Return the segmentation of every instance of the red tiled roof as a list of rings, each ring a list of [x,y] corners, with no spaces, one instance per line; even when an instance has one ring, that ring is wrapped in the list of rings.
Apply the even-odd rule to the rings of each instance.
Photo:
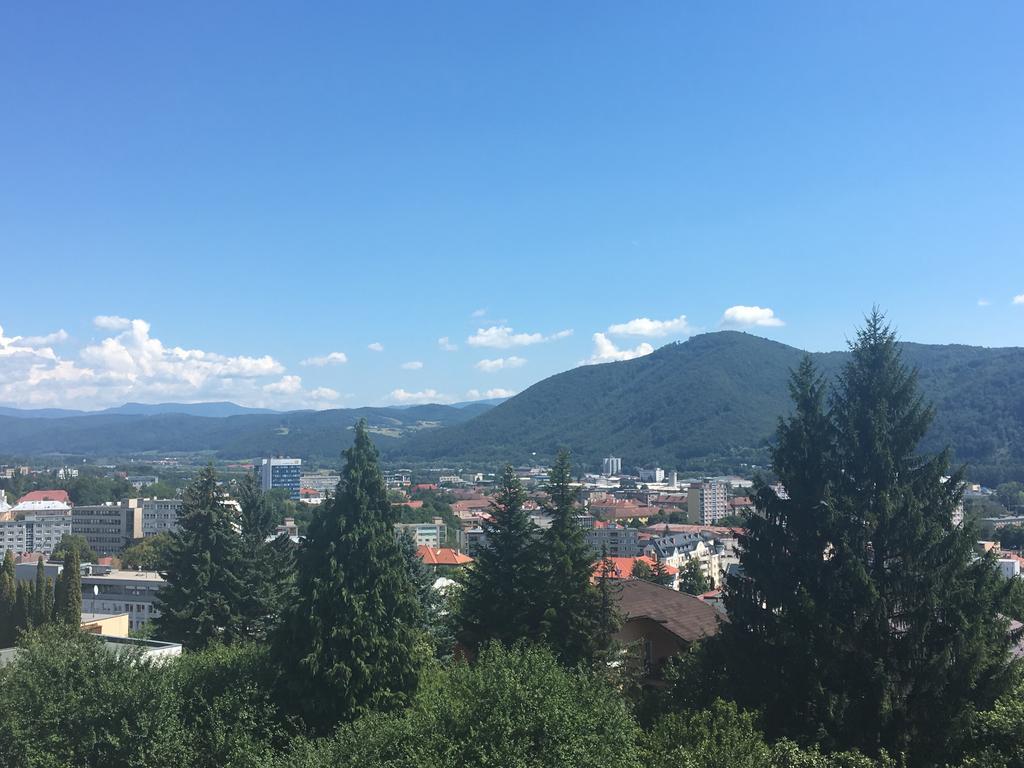
[[[473,558],[454,549],[448,548],[442,548],[436,549],[428,547],[424,545],[420,545],[417,549],[418,556],[429,566],[460,566],[473,562]]]
[[[637,558],[623,557],[608,557],[607,560],[611,562],[613,569],[611,576],[618,579],[631,579],[633,567],[637,561],[643,561],[653,569],[656,561],[653,557],[647,556],[635,557]],[[665,572],[670,575],[674,575],[678,572],[677,568],[665,564]],[[602,560],[595,561],[595,577],[600,574]]]
[[[29,492],[18,499],[17,504],[32,501],[53,501],[71,504],[67,490],[38,490]]]

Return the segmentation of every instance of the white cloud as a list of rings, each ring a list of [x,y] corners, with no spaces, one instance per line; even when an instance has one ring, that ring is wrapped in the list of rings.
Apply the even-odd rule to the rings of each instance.
[[[522,366],[527,362],[526,359],[516,356],[511,356],[506,358],[486,359],[482,359],[475,364],[475,367],[485,372],[493,372],[508,368],[517,368]]]
[[[149,322],[139,319],[111,322],[102,323],[117,326],[121,331],[83,347],[74,358],[61,358],[49,347],[26,343],[61,339],[60,332],[37,338],[7,337],[0,327],[0,402],[26,407],[57,406],[61,407],[96,408],[132,401],[148,402],[230,400],[247,405],[282,408],[305,407],[339,396],[324,386],[307,392],[300,377],[286,374],[285,367],[271,356],[226,355],[203,350],[169,346],[152,336]]]
[[[1015,305],[1024,305],[1024,294],[1014,296],[1011,302]]]
[[[466,339],[469,345],[479,347],[506,348],[531,345],[568,337],[574,332],[570,329],[563,330],[546,337],[539,333],[515,333],[513,329],[507,326],[503,325],[477,329],[477,333]]]
[[[93,324],[97,327],[106,330],[118,331],[128,329],[131,325],[132,320],[117,316],[100,315],[93,318]]]
[[[273,394],[281,394],[292,395],[301,391],[301,377],[294,375],[285,375],[278,381],[262,386],[263,391]]]
[[[310,391],[309,394],[310,398],[316,401],[333,401],[339,399],[341,396],[339,392],[333,389],[326,387],[319,387]]]
[[[471,317],[476,318],[480,318],[486,316],[487,310],[483,308],[478,308],[471,313]]]
[[[389,398],[399,403],[404,404],[443,403],[451,402],[452,398],[439,392],[434,389],[427,389],[420,391],[409,391],[402,389],[395,389],[390,393]]]
[[[766,307],[737,305],[727,308],[723,314],[721,322],[722,326],[737,327],[747,327],[751,326],[768,327],[778,327],[784,325],[784,321],[776,316],[773,310]]]
[[[70,335],[62,328],[57,331],[43,336],[34,336],[24,337],[21,341],[30,346],[46,346],[66,342]]]
[[[672,334],[680,336],[690,336],[695,331],[688,323],[685,314],[669,320],[655,320],[644,317],[636,318],[624,323],[610,325],[608,329],[608,334],[619,336],[662,337]]]
[[[654,351],[654,347],[645,341],[632,349],[620,349],[603,333],[593,333],[594,351],[591,357],[580,364],[596,364],[608,362],[628,360],[647,355]]]
[[[446,336],[438,339],[438,344],[440,348],[444,351],[451,352],[458,350],[458,346],[450,342],[450,338]]]
[[[322,367],[330,365],[335,365],[347,363],[348,359],[346,354],[342,352],[331,352],[326,355],[307,358],[301,361],[299,365],[308,366]]]
[[[368,345],[368,349],[375,352],[381,352],[384,350],[384,346],[379,342],[373,342]]]
[[[991,305],[990,299],[982,298],[977,301],[977,305],[980,307],[987,307]]]
[[[477,389],[471,389],[466,392],[466,400],[475,400],[514,397],[517,393],[516,391],[502,388],[494,388],[486,390],[482,393]]]
[[[405,370],[418,370],[422,369],[424,364],[420,361],[410,361],[402,363],[400,367]]]

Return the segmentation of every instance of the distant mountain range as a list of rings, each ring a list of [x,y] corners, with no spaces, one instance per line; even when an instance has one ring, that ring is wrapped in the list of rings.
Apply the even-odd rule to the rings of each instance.
[[[23,418],[63,418],[77,416],[92,416],[117,414],[136,415],[180,414],[215,418],[247,414],[272,414],[281,412],[268,409],[252,408],[244,407],[231,402],[205,402],[188,404],[180,403],[171,403],[151,404],[131,403],[96,411],[89,411],[58,409],[22,409],[7,407],[0,407],[0,416],[9,416]]]
[[[549,458],[561,446],[572,448],[578,465],[594,469],[603,455],[621,456],[627,468],[656,464],[669,468],[695,468],[707,461],[763,460],[778,418],[790,410],[787,385],[790,373],[805,353],[798,349],[737,331],[703,334],[630,361],[580,367],[545,379],[505,402],[288,412],[255,412],[230,403],[144,406],[131,404],[101,413],[34,412],[35,418],[0,411],[0,453],[25,456],[52,453],[98,456],[207,451],[227,459],[279,454],[334,461],[349,441],[350,427],[360,418],[367,418],[385,460],[407,463],[525,462]],[[921,386],[936,408],[937,416],[924,448],[953,447],[956,460],[971,463],[975,476],[1024,477],[1024,349],[904,343],[902,348],[906,361],[919,369]],[[812,357],[825,375],[833,376],[848,358],[848,352],[813,353]]]

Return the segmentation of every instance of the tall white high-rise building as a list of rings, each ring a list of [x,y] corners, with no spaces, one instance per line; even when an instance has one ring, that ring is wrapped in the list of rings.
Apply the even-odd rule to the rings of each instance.
[[[603,459],[602,466],[602,474],[605,476],[617,476],[621,474],[622,462],[621,458],[615,457],[608,457]]]

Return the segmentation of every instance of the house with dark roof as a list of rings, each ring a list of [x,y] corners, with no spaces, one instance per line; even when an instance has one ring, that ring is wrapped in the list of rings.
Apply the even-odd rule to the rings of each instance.
[[[616,634],[616,640],[623,645],[638,645],[642,652],[643,663],[649,679],[657,679],[664,664],[671,657],[684,651],[694,643],[716,635],[724,618],[715,607],[701,599],[651,582],[633,579],[618,582],[616,598],[623,625]]]

